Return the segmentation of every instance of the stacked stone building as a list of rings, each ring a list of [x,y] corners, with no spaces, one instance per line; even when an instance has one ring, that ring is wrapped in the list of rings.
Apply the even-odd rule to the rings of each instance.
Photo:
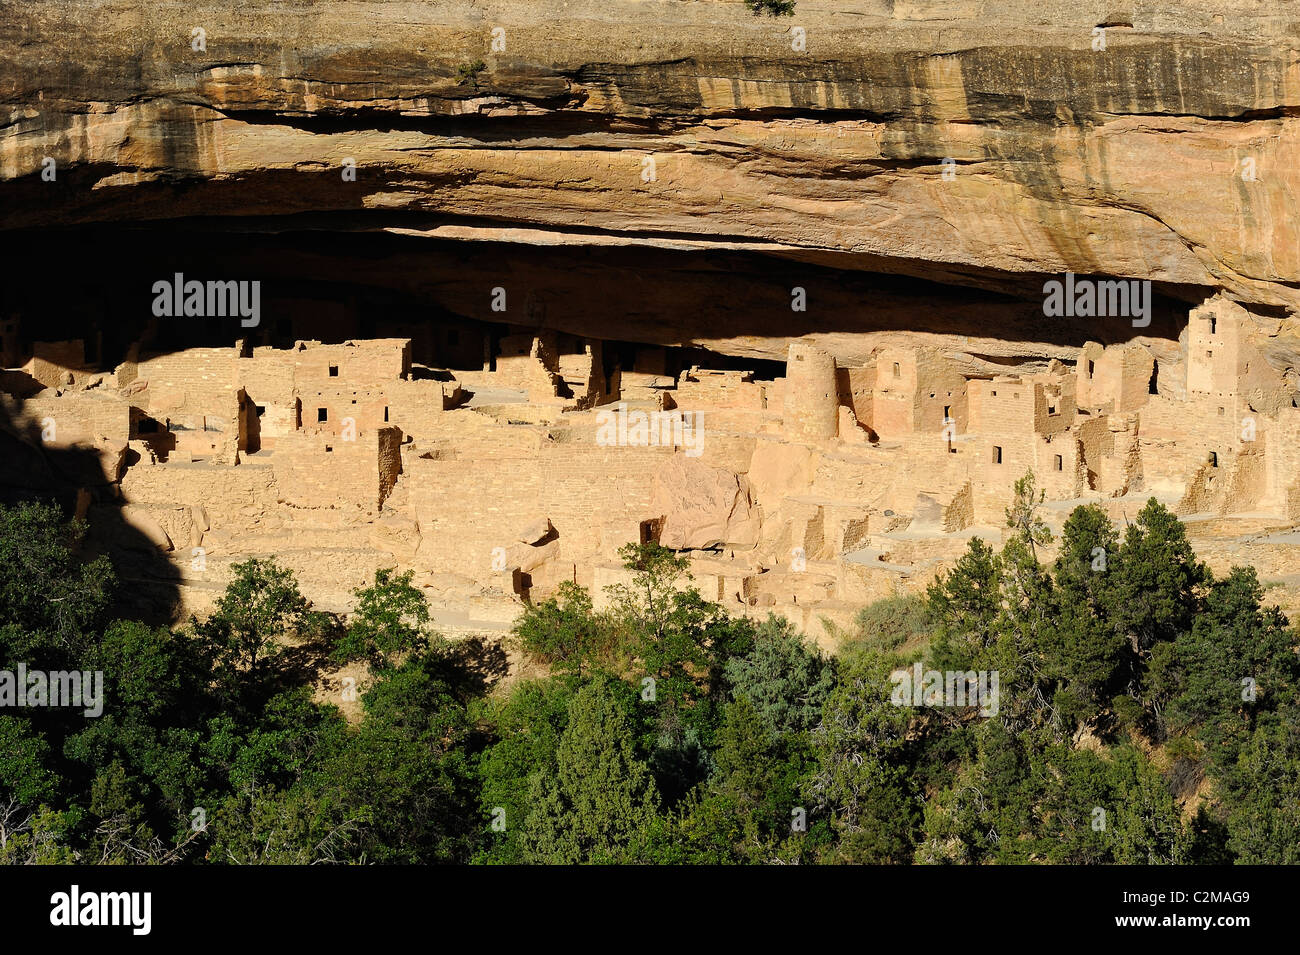
[[[617,549],[629,541],[659,540],[689,556],[696,585],[737,614],[783,613],[827,641],[869,599],[922,587],[976,535],[999,540],[1014,482],[1030,471],[1046,494],[1046,513],[1057,524],[1078,503],[1098,501],[1121,521],[1154,495],[1186,516],[1207,556],[1249,560],[1283,578],[1292,527],[1300,521],[1300,415],[1291,383],[1258,350],[1259,328],[1246,310],[1220,295],[1191,310],[1175,361],[1137,340],[1084,344],[1074,356],[996,367],[902,334],[880,336],[867,361],[845,368],[812,340],[792,340],[782,374],[770,362],[712,368],[683,360],[670,348],[575,338],[544,329],[443,337],[456,349],[467,340],[484,353],[448,369],[415,360],[411,337],[152,349],[142,341],[113,369],[99,369],[83,342],[37,342],[16,351],[16,322],[3,328],[11,367],[0,375],[7,429],[35,453],[77,463],[78,510],[94,522],[130,524],[179,581],[182,609],[199,609],[221,588],[230,564],[251,555],[275,555],[297,572],[306,591],[325,606],[346,609],[352,591],[382,565],[414,569],[449,629],[506,629],[524,602],[546,596],[563,580],[590,586],[599,605],[606,586],[623,578]],[[672,425],[665,440],[627,440],[637,429],[603,430],[611,415]],[[698,448],[673,443],[683,421],[698,421]]]

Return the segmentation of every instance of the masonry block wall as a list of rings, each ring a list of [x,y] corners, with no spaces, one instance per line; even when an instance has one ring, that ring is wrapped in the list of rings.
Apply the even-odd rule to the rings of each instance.
[[[877,353],[875,366],[876,370],[871,408],[872,417],[867,419],[877,434],[889,438],[916,431],[916,395],[919,385],[915,349],[886,348]]]
[[[261,447],[274,448],[277,438],[301,428],[300,403],[295,393],[295,367],[286,351],[267,347],[256,347],[250,356],[237,359],[237,378],[254,406]]]
[[[754,381],[753,372],[734,370],[711,370],[695,367],[682,374],[673,395],[674,402],[678,407],[686,409],[699,406],[756,410],[763,410],[767,402],[765,383]]]
[[[872,362],[865,366],[856,368],[837,368],[837,381],[840,404],[851,409],[858,422],[867,427],[872,427],[874,415],[874,392],[878,367],[876,363]]]
[[[1241,338],[1250,319],[1244,308],[1222,297],[1217,297],[1190,311],[1187,333],[1187,393],[1227,398],[1237,394],[1241,377],[1245,371]]]
[[[525,333],[506,336],[500,340],[496,364],[495,387],[517,389],[526,392],[530,401],[546,402],[556,399],[559,378],[557,372],[558,360],[554,332],[545,331],[539,334]]]
[[[1074,425],[1076,417],[1075,382],[1073,376],[1048,375],[1033,379],[1031,383],[1034,390],[1034,431],[1041,435],[1050,435],[1068,431]]]
[[[918,349],[916,361],[917,377],[916,383],[915,430],[927,433],[940,433],[945,427],[945,418],[951,419],[953,434],[964,434],[968,428],[968,392],[966,378],[956,371],[949,360],[934,349]]]
[[[369,511],[377,510],[391,491],[401,471],[400,453],[401,433],[397,428],[382,428],[358,435],[354,442],[326,434],[302,432],[280,438],[272,464],[283,501],[298,507],[334,507],[340,502]]]
[[[603,367],[603,347],[599,341],[576,339],[571,336],[563,336],[561,351],[557,358],[556,370],[566,389],[585,408],[602,402],[606,395],[606,385]]]
[[[409,376],[411,361],[409,339],[377,339],[364,341],[355,341],[337,345],[326,345],[313,341],[298,341],[291,351],[294,368],[295,382],[301,387],[317,386],[333,378],[336,384],[344,382],[357,387],[377,386],[382,383]]]
[[[45,431],[45,422],[51,423],[54,436],[48,443],[61,446],[90,441],[100,435],[125,444],[130,438],[130,405],[126,400],[115,394],[97,391],[68,393],[58,397],[48,390],[18,404],[13,423],[21,430],[33,429]]]
[[[1140,414],[1143,469],[1150,489],[1163,493],[1181,496],[1185,491],[1189,478],[1201,467],[1212,461],[1215,467],[1225,467],[1240,446],[1240,422],[1235,401],[1229,397],[1201,394],[1182,401],[1152,396]]]
[[[195,418],[210,415],[222,418],[232,418],[237,410],[235,391],[239,384],[236,372],[237,350],[233,347],[221,348],[194,348],[152,356],[139,361],[134,370],[134,378],[148,387],[141,397],[141,406],[155,415]]]
[[[1033,383],[1011,376],[1001,376],[988,380],[973,379],[968,382],[969,410],[968,428],[976,434],[1025,435],[1034,434],[1037,418],[1038,404]],[[998,463],[990,457],[989,463]]]
[[[301,427],[302,431],[331,435],[341,435],[349,431],[357,434],[374,431],[387,425],[391,417],[388,398],[383,390],[336,388],[326,386],[313,389],[309,387],[298,394],[302,404]]]
[[[918,432],[939,433],[944,430],[946,419],[951,421],[953,434],[965,433],[968,426],[967,381],[940,352],[932,348],[892,347],[881,348],[876,354],[871,427],[883,437],[890,438]]]
[[[559,534],[560,552],[566,560],[599,552],[606,543],[626,543],[641,521],[651,518],[650,493],[653,472],[672,451],[664,448],[600,447],[588,442],[545,445],[513,441],[505,425],[494,442],[462,449],[463,457],[412,459],[403,483],[409,482],[411,502],[423,537],[416,564],[426,570],[471,572],[490,566],[494,548],[510,549],[523,526],[534,517],[547,516]]]
[[[1155,360],[1148,349],[1138,343],[1128,343],[1104,347],[1095,342],[1089,342],[1082,348],[1076,368],[1075,384],[1078,406],[1097,413],[1125,412],[1135,410],[1145,405],[1150,395],[1150,386],[1155,367]]]
[[[136,466],[128,469],[121,482],[122,498],[126,503],[146,507],[171,507],[182,505],[202,508],[214,527],[237,524],[250,508],[262,512],[275,508],[282,498],[273,472],[270,468],[230,467],[191,465],[169,466]]]
[[[43,386],[53,388],[61,388],[67,385],[70,380],[75,380],[75,376],[69,369],[62,365],[53,363],[41,358],[32,358],[21,367],[25,373]]]
[[[385,389],[387,401],[389,423],[406,433],[424,437],[437,433],[440,426],[439,422],[450,401],[445,384],[439,381],[428,380],[402,381],[391,382]]]

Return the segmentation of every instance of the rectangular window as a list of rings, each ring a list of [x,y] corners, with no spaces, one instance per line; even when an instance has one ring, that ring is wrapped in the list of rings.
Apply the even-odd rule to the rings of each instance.
[[[992,463],[997,464],[1001,464],[1003,459],[1002,456],[1002,447],[998,446],[993,446]]]
[[[326,422],[328,419],[327,408],[318,408],[318,416],[317,418],[318,422]]]
[[[338,377],[339,370],[337,365],[330,365],[328,371],[329,377]]]
[[[1095,369],[1095,363],[1093,360],[1089,360],[1087,364],[1087,376],[1090,380],[1093,378]]]
[[[388,407],[385,407],[383,413],[383,418],[384,422],[389,422],[389,411]]]

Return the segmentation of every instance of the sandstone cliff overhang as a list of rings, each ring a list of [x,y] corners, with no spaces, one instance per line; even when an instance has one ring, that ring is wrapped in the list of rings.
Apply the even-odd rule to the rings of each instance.
[[[1300,90],[1294,50],[1298,18],[1264,4],[1164,0],[1125,12],[1078,4],[949,0],[799,2],[792,18],[755,17],[742,2],[625,2],[554,0],[424,3],[355,0],[116,3],[5,2],[0,17],[0,229],[202,216],[324,214],[328,227],[530,242],[757,250],[825,265],[997,286],[997,277],[1069,271],[1151,279],[1174,287],[1225,288],[1241,302],[1293,307],[1300,296],[1300,253],[1294,209],[1300,141],[1293,116]],[[42,179],[52,159],[58,179]]]

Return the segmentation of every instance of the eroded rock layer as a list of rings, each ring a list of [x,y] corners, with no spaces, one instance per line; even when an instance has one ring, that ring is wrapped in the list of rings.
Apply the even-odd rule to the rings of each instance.
[[[1095,273],[1225,289],[1244,302],[1294,306],[1300,263],[1295,221],[1297,67],[1295,17],[1269,5],[1191,1],[1112,10],[1104,5],[966,0],[800,0],[791,18],[755,16],[741,3],[560,0],[420,3],[354,0],[109,3],[5,3],[0,18],[0,95],[9,114],[0,135],[0,223],[8,227],[198,215],[376,212],[369,229],[397,211],[424,213],[416,232],[492,237],[526,226],[535,241],[695,242],[707,247],[753,247],[838,267],[932,275],[969,269],[1005,273]],[[47,157],[59,167],[55,184],[40,176]]]

